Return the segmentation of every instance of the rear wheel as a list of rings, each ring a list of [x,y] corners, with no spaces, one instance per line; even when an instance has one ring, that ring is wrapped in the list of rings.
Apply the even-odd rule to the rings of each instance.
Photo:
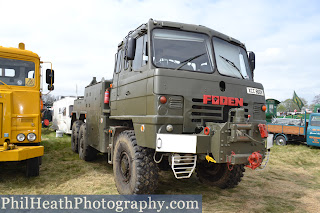
[[[231,171],[228,169],[228,165],[225,163],[221,163],[217,164],[213,163],[208,163],[204,161],[205,162],[198,163],[198,164],[196,168],[197,175],[200,181],[201,182],[211,186],[216,186],[222,189],[230,188],[234,188],[240,182],[242,177],[243,177],[243,172],[245,172],[244,165],[234,165],[232,170]]]
[[[39,176],[40,165],[40,161],[39,157],[37,157],[35,158],[27,159],[26,162],[26,176],[29,177]]]
[[[83,122],[84,121],[78,120],[74,122],[72,126],[71,141],[71,148],[73,152],[78,153],[78,140],[80,128],[83,123]]]
[[[92,147],[88,144],[87,138],[86,127],[86,123],[83,123],[80,128],[78,140],[79,144],[78,148],[79,154],[79,158],[86,161],[91,161],[95,159],[97,155],[97,151]]]
[[[117,189],[120,194],[149,194],[153,193],[157,186],[158,180],[158,168],[156,164],[153,160],[153,150],[148,148],[140,147],[137,143],[134,131],[123,131],[117,138],[114,150],[113,161],[113,167],[114,177]]]
[[[286,138],[284,136],[280,135],[276,137],[276,144],[278,145],[285,146],[287,142]]]

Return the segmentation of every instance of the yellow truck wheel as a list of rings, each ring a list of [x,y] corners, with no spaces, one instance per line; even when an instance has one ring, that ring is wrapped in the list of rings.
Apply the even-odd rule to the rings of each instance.
[[[39,157],[37,157],[35,158],[27,159],[26,162],[26,176],[29,177],[39,176],[39,174],[40,164],[39,166],[40,161]]]

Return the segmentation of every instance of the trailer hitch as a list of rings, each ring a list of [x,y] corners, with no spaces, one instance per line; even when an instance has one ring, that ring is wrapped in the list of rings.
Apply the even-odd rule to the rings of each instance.
[[[254,152],[248,157],[249,165],[246,165],[246,167],[251,168],[252,170],[256,170],[255,169],[261,166],[262,160],[262,155],[258,152]]]

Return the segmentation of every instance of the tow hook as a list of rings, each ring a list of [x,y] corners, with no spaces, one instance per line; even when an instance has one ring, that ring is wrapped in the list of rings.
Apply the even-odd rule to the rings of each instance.
[[[206,159],[208,162],[209,164],[209,162],[216,163],[216,162],[213,158],[208,155],[206,155]]]
[[[249,165],[246,165],[246,167],[251,168],[252,170],[256,170],[255,169],[261,166],[262,160],[262,155],[258,152],[254,152],[248,157]]]
[[[4,142],[3,147],[3,151],[9,150],[13,150],[13,149],[17,148],[17,146],[13,144],[9,144],[6,142]]]

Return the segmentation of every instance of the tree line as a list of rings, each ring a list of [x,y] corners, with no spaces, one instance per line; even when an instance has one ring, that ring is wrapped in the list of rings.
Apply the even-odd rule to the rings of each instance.
[[[296,103],[294,103],[292,98],[289,98],[279,104],[277,108],[277,111],[280,112],[292,112],[295,110],[300,111],[299,108]],[[302,109],[302,111],[305,111],[306,109],[313,110],[315,105],[318,104],[320,104],[320,93],[313,98],[313,99],[312,103],[309,106],[308,101],[305,100],[305,98],[300,97],[301,101],[303,102],[304,106]]]

